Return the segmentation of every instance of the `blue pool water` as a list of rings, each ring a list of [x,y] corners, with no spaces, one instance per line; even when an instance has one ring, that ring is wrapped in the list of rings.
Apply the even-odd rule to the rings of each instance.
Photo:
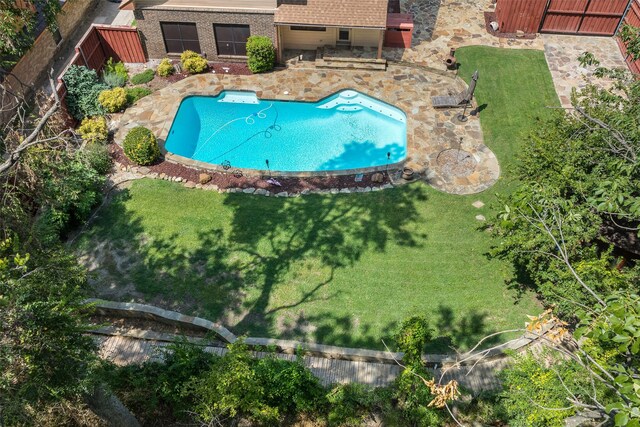
[[[213,164],[241,168],[267,170],[266,160],[272,171],[300,172],[329,171],[382,166],[402,161],[406,158],[406,115],[399,109],[355,91],[347,90],[335,94],[317,103],[259,100],[253,92],[222,92],[217,97],[195,96],[185,98],[181,103],[165,144],[166,150],[177,155]]]

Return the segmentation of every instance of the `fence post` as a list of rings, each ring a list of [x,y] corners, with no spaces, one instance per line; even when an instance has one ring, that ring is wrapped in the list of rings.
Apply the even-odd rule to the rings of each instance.
[[[629,0],[628,4],[620,22],[619,23],[614,34],[614,36],[617,36],[618,33],[623,24],[626,19],[627,15],[629,12],[631,8],[634,1],[637,1],[635,0]]]

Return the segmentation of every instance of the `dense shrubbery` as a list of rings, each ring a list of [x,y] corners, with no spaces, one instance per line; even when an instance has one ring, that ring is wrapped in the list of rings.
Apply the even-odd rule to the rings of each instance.
[[[98,99],[103,108],[109,113],[113,113],[118,112],[122,110],[126,107],[127,103],[127,94],[124,88],[117,87],[112,89],[106,90],[100,93]]]
[[[574,301],[591,306],[594,299],[574,277],[550,236],[544,230],[543,221],[561,244],[566,257],[585,283],[601,295],[627,288],[640,280],[640,264],[629,262],[638,251],[637,228],[640,223],[640,169],[636,157],[640,150],[640,113],[640,84],[620,82],[620,91],[607,91],[590,85],[574,96],[573,103],[577,108],[571,114],[559,113],[553,120],[540,124],[523,149],[516,170],[519,183],[516,191],[503,200],[504,210],[490,228],[500,243],[493,251],[494,255],[510,260],[518,273],[518,287],[528,286],[541,295],[546,304],[555,306],[558,313],[571,319],[575,313]]]
[[[83,119],[83,120],[77,131],[84,141],[85,141],[89,144],[105,144],[108,139],[108,129],[106,119],[101,116],[88,118]]]
[[[444,424],[444,417],[438,409],[426,407],[433,397],[420,378],[412,374],[403,375],[392,387],[375,389],[358,384],[337,385],[329,389],[322,387],[309,370],[302,365],[300,360],[292,362],[268,356],[259,360],[252,358],[247,346],[241,341],[229,346],[229,352],[221,358],[203,352],[202,348],[185,343],[173,347],[174,353],[169,353],[164,364],[152,362],[136,367],[112,368],[107,377],[117,395],[144,422],[161,414],[164,420],[177,419],[214,425],[232,425],[243,418],[255,425],[279,425],[287,418],[303,415],[307,419],[315,420],[333,426],[360,426],[374,416],[383,418],[388,425],[440,426]],[[428,379],[427,371],[419,368],[416,372]]]
[[[270,38],[263,36],[249,36],[246,46],[248,59],[248,67],[252,73],[261,73],[271,71],[275,65],[276,56],[275,49]]]
[[[404,353],[403,362],[407,365],[422,365],[421,357],[427,342],[431,339],[432,331],[429,326],[428,321],[424,316],[414,316],[402,322],[400,329],[394,337],[398,347]]]
[[[207,60],[199,54],[192,51],[188,50],[181,53],[181,62],[183,70],[191,74],[197,74],[202,72],[206,70],[208,66]]]
[[[97,116],[104,114],[104,111],[98,100],[99,93],[110,88],[99,80],[95,71],[87,69],[87,67],[74,65],[65,73],[63,80],[67,89],[66,102],[69,113],[79,121],[86,117]]]
[[[109,58],[107,62],[104,67],[103,71],[104,75],[111,74],[117,75],[120,80],[124,80],[122,85],[128,81],[128,73],[125,66],[123,62],[119,61],[120,62],[114,62],[113,58]]]
[[[122,75],[114,72],[108,72],[104,71],[102,76],[103,82],[112,88],[121,87],[125,86],[126,80]]]
[[[145,87],[136,87],[132,88],[125,88],[126,93],[127,105],[133,105],[137,101],[142,98],[152,93],[152,91]]]
[[[397,399],[398,406],[402,413],[404,419],[408,421],[410,425],[429,426],[438,426],[443,424],[443,416],[439,410],[428,406],[434,397],[431,393],[429,388],[425,385],[423,380],[432,380],[432,376],[425,368],[416,365],[405,368],[396,380],[394,390],[394,398]]]
[[[124,140],[123,145],[124,152],[127,157],[138,165],[149,165],[155,162],[161,155],[156,138],[149,129],[139,126],[129,131]]]
[[[159,76],[163,77],[167,77],[173,74],[175,70],[173,65],[170,59],[166,58],[164,58],[160,63],[157,68],[156,72]]]
[[[556,358],[549,359],[555,361],[553,369],[542,366],[540,362],[530,355],[523,356],[516,356],[514,364],[502,373],[502,379],[504,386],[501,403],[504,407],[511,426],[516,427],[559,427],[564,425],[564,419],[574,414],[576,409],[567,404],[567,393],[557,373],[562,370],[565,384],[576,392],[575,379],[576,371],[568,361],[561,361]],[[547,410],[544,408],[567,408],[571,409],[561,410]],[[570,369],[573,374],[571,380],[566,377]],[[582,379],[589,381],[586,377]]]
[[[153,80],[155,73],[153,69],[148,69],[146,70],[133,76],[130,80],[133,85],[136,85],[145,84]]]

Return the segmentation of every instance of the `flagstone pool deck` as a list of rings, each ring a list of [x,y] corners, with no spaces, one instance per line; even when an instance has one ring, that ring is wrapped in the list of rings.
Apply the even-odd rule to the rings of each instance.
[[[224,90],[236,90],[255,91],[259,98],[315,102],[343,89],[353,89],[374,97],[400,108],[407,114],[408,156],[405,165],[420,173],[420,177],[439,190],[454,194],[474,194],[490,188],[500,177],[500,169],[496,155],[485,145],[478,116],[470,116],[466,123],[459,123],[455,117],[462,109],[435,110],[431,104],[430,96],[454,94],[466,89],[467,85],[453,74],[418,66],[402,66],[390,65],[386,72],[300,69],[284,69],[265,74],[245,76],[213,74],[209,73],[190,77],[160,90],[142,99],[122,115],[116,134],[116,142],[121,143],[128,130],[136,126],[147,126],[157,137],[162,148],[182,99],[191,95],[215,95]],[[438,157],[443,151],[459,148],[466,155],[470,155],[477,165],[472,170],[460,170],[450,165],[438,165]],[[197,169],[218,169],[217,165],[209,165],[167,153],[163,150],[167,161],[178,162]]]

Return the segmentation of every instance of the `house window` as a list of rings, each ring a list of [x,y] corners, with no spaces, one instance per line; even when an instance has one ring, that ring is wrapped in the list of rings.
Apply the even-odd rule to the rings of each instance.
[[[218,55],[241,56],[246,56],[246,42],[250,35],[250,29],[248,25],[236,25],[214,24],[214,30],[216,41]]]
[[[326,27],[321,27],[301,26],[291,26],[290,29],[294,31],[313,31],[326,32]]]
[[[169,53],[181,53],[186,50],[190,50],[201,54],[201,52],[197,29],[195,23],[182,23],[160,22],[161,27],[166,50]]]

